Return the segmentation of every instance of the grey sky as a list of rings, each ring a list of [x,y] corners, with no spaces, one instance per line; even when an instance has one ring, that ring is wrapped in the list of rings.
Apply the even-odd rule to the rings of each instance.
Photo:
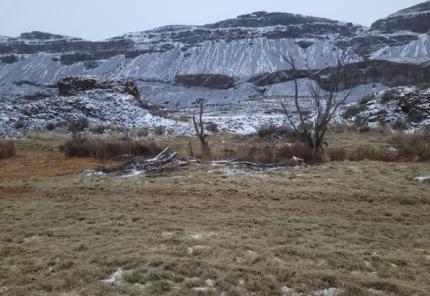
[[[17,36],[21,33],[35,30],[80,37],[92,40],[99,40],[134,31],[140,31],[166,25],[177,24],[199,25],[214,22],[242,14],[263,10],[272,12],[276,11],[298,13],[352,22],[369,26],[375,20],[386,16],[398,10],[423,2],[423,0],[294,0],[213,0],[209,1],[199,0],[84,0],[0,0],[0,35]]]

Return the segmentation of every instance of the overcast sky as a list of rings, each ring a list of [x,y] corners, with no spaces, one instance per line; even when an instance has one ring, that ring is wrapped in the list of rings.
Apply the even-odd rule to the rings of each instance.
[[[0,0],[0,35],[17,36],[21,33],[35,30],[66,35],[82,37],[91,40],[100,40],[129,32],[146,30],[165,25],[178,24],[200,25],[214,22],[239,15],[256,11],[283,12],[290,12],[341,20],[369,26],[375,20],[386,16],[398,10],[423,2],[422,0],[296,0],[149,0],[7,0]]]

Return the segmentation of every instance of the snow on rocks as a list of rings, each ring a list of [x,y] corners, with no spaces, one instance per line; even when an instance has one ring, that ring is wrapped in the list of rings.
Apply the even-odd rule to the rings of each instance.
[[[43,99],[35,102],[16,104],[9,104],[5,102],[0,102],[0,136],[21,136],[25,133],[34,130],[45,130],[48,123],[58,126],[64,125],[68,118],[78,119],[79,118],[87,118],[92,126],[105,126],[117,124],[125,128],[154,128],[159,126],[163,126],[169,128],[182,134],[188,134],[192,133],[192,128],[190,124],[160,117],[153,115],[147,110],[139,106],[138,101],[132,95],[108,92],[101,90],[91,90],[77,95],[69,96],[55,96]],[[18,121],[22,122],[22,127],[17,130],[16,125]]]
[[[395,87],[378,93],[369,99],[360,103],[356,108],[360,109],[357,115],[349,119],[358,123],[366,123],[369,127],[387,124],[392,126],[401,124],[406,125],[410,128],[419,128],[430,124],[430,118],[428,115],[430,111],[430,88],[406,87]]]

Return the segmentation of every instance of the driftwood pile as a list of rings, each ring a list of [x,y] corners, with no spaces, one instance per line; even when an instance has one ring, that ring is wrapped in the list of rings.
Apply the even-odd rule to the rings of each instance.
[[[170,152],[169,147],[167,147],[155,157],[151,159],[145,159],[141,157],[134,157],[115,168],[107,169],[101,171],[106,174],[121,175],[141,175],[151,173],[155,173],[160,172],[165,169],[170,168],[181,166],[187,163],[177,158],[177,152]]]

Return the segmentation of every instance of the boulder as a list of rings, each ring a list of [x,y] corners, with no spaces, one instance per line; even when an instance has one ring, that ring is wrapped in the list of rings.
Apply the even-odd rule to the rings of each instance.
[[[211,89],[228,89],[234,86],[234,78],[229,76],[224,75],[212,74],[198,74],[194,75],[176,75],[175,80],[176,83],[181,84],[188,87],[203,87]]]

